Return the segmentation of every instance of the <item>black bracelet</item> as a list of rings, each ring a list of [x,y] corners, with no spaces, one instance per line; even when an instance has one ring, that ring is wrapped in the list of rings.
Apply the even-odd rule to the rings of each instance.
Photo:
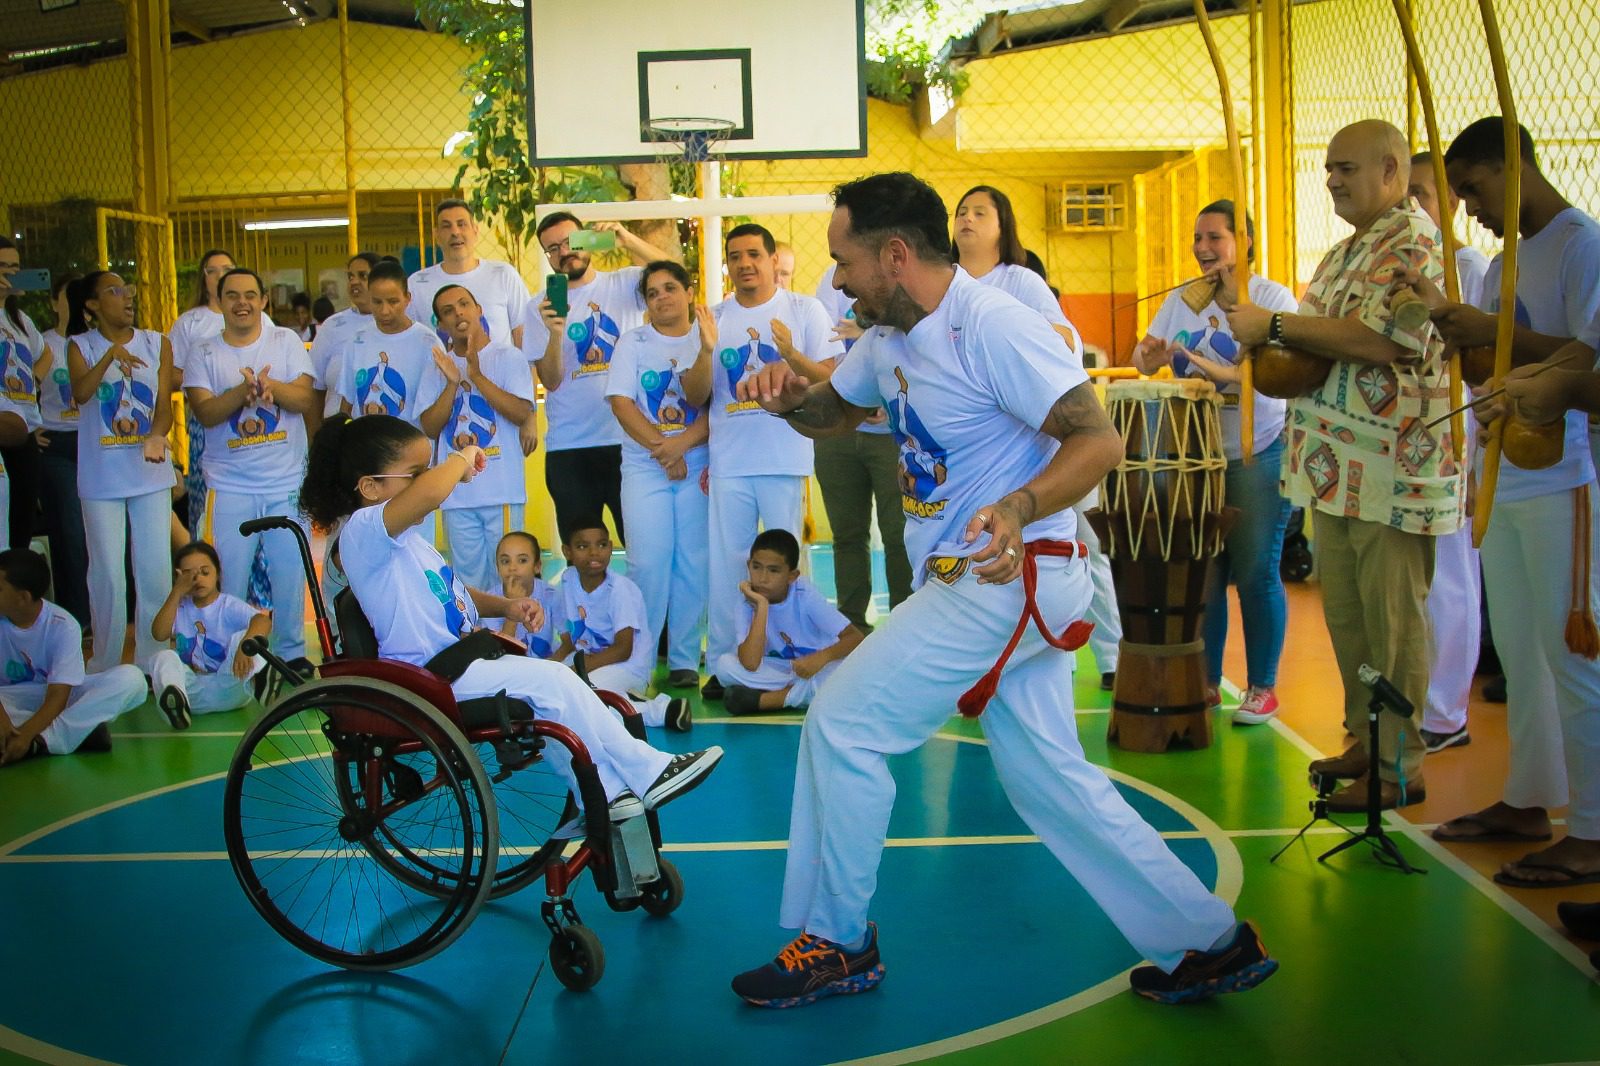
[[[1283,319],[1284,312],[1273,312],[1269,321],[1268,344],[1280,347],[1284,346]]]

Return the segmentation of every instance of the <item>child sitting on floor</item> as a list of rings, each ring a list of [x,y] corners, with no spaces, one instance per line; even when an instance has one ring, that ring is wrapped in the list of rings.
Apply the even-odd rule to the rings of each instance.
[[[806,707],[834,667],[862,641],[864,635],[818,592],[799,572],[799,543],[789,531],[769,528],[755,537],[747,564],[748,579],[738,585],[746,602],[740,606],[740,643],[735,653],[727,654],[716,664],[716,674],[727,683],[723,705],[732,714]]]
[[[501,627],[501,632],[520,641],[527,647],[529,656],[550,659],[556,647],[562,616],[561,596],[556,589],[542,579],[542,552],[536,536],[523,531],[512,531],[501,538],[496,549],[496,568],[503,587],[503,594],[507,599],[528,598],[537,601],[544,610],[544,623],[537,632],[532,632],[514,620],[506,620]]]
[[[244,639],[271,634],[271,613],[257,610],[235,596],[220,592],[221,568],[219,555],[209,543],[196,540],[174,554],[175,577],[172,590],[152,622],[152,634],[158,641],[174,641],[177,650],[162,649],[152,659],[152,681],[158,704],[176,730],[189,727],[192,713],[208,713],[241,708],[252,695],[248,682],[265,666],[262,657],[246,655],[239,649]]]
[[[598,688],[625,693],[633,700],[648,726],[665,726],[672,731],[688,731],[692,726],[692,714],[688,700],[662,693],[652,698],[645,698],[657,649],[638,635],[648,632],[643,597],[633,581],[609,571],[613,543],[598,516],[579,516],[563,532],[562,553],[569,565],[559,580],[565,629],[553,658],[566,663],[580,650],[584,655],[584,670],[590,682]]]
[[[43,598],[50,585],[50,569],[42,556],[23,547],[0,552],[0,661],[5,675],[0,678],[0,765],[8,765],[36,755],[108,751],[111,741],[106,723],[143,703],[146,696],[145,678],[135,666],[119,665],[97,674],[85,676],[81,626],[66,611]]]

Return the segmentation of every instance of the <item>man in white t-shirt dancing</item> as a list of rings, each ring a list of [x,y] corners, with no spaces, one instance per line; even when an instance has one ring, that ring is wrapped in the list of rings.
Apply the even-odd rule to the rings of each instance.
[[[1081,618],[1093,591],[1070,507],[1120,461],[1123,449],[1080,364],[1043,319],[1006,294],[979,284],[952,263],[946,210],[934,190],[908,173],[876,175],[838,187],[828,235],[839,287],[856,298],[856,316],[871,326],[827,382],[813,387],[785,362],[774,362],[740,383],[739,391],[808,436],[849,432],[874,409],[888,403],[896,440],[938,458],[934,471],[907,468],[903,491],[907,545],[920,585],[821,687],[802,730],[780,922],[802,932],[773,962],[737,976],[732,988],[749,1003],[772,1007],[802,1006],[828,995],[868,991],[883,978],[875,925],[866,920],[895,793],[886,758],[921,747],[945,722],[953,705],[981,718],[1000,782],[1020,815],[1140,952],[1157,964],[1133,971],[1133,989],[1162,1002],[1188,1002],[1254,986],[1275,971],[1253,928],[1210,892],[1083,756],[1071,711],[1071,658],[1057,650],[1082,644]],[[1021,637],[1008,660],[1003,651],[1015,632]]]

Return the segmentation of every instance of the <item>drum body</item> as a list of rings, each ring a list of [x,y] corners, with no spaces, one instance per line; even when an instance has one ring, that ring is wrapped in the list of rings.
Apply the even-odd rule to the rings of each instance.
[[[1226,460],[1222,445],[1218,395],[1207,381],[1119,382],[1107,388],[1107,410],[1125,441],[1125,461],[1105,479],[1101,507],[1088,515],[1110,560],[1123,629],[1108,740],[1130,750],[1161,753],[1177,742],[1197,748],[1210,744],[1211,722],[1205,699],[1205,663],[1201,632],[1208,569],[1236,512],[1224,506],[1223,491]]]

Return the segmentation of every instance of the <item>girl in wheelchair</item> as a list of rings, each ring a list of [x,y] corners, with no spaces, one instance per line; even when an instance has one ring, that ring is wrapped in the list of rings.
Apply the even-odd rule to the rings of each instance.
[[[379,657],[423,666],[478,628],[479,614],[516,621],[535,632],[543,626],[543,607],[534,599],[505,597],[466,587],[419,529],[458,483],[469,481],[487,465],[480,447],[468,445],[431,466],[432,442],[410,423],[388,415],[369,415],[352,420],[336,414],[323,425],[311,445],[300,501],[307,516],[324,532],[344,520],[339,536],[339,557],[350,587],[377,637]],[[673,757],[630,735],[621,721],[576,674],[555,662],[523,656],[473,660],[450,684],[459,701],[502,693],[531,705],[540,717],[573,730],[590,750],[615,818],[655,808],[695,787],[714,767],[724,753],[719,746]]]

